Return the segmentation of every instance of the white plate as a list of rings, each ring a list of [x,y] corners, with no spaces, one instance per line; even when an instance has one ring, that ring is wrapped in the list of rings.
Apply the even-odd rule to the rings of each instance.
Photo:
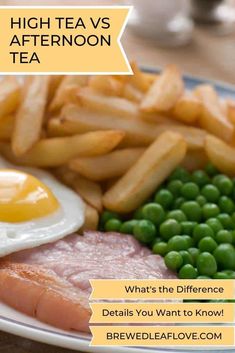
[[[235,353],[235,348],[213,348],[215,347],[198,349],[194,347],[190,348],[178,348],[174,347],[170,348],[160,348],[148,347],[144,348],[132,347],[89,347],[90,336],[84,334],[60,330],[42,323],[32,318],[22,314],[12,309],[5,305],[0,303],[0,330],[16,335],[36,341],[61,347],[76,350],[80,352],[113,353],[166,353],[181,352],[188,353],[194,351],[198,353],[206,350],[211,352],[222,353],[222,352]],[[229,85],[223,83],[210,81],[185,75],[184,77],[186,85],[190,90],[196,85],[207,82],[212,83],[216,88],[218,92],[221,96],[226,96],[235,98],[235,86]],[[156,71],[152,69],[146,69],[146,71],[151,72]]]

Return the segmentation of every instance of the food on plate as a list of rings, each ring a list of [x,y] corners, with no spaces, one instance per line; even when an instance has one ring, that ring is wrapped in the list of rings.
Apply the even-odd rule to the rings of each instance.
[[[160,77],[157,77],[156,79],[147,92],[141,103],[140,107],[142,111],[149,112],[157,111],[160,112],[166,112],[173,108],[183,93],[184,89],[184,84],[180,73],[177,67],[173,65],[167,67]]]
[[[208,135],[206,139],[205,145],[205,149],[208,156],[208,157],[217,168],[223,172],[230,175],[235,175],[235,146],[231,146],[227,144],[223,141],[218,138],[214,137],[215,136]]]
[[[85,76],[74,75],[70,75],[68,76],[64,76],[61,81],[57,89],[54,94],[54,96],[49,106],[49,111],[53,112],[58,110],[62,107],[65,102],[66,104],[66,99],[79,87],[81,87],[87,85],[88,79],[88,77],[84,75]]]
[[[186,92],[184,95],[179,98],[172,110],[172,114],[177,120],[181,121],[186,124],[194,124],[198,119],[202,111],[202,104],[200,100],[191,92]]]
[[[95,131],[101,129],[118,129],[125,132],[125,136],[122,141],[121,146],[127,148],[132,147],[147,146],[153,142],[161,133],[167,130],[177,132],[183,135],[188,144],[189,149],[203,149],[206,133],[204,130],[195,127],[180,125],[174,122],[170,124],[169,119],[164,122],[155,120],[155,123],[149,123],[137,116],[129,116],[124,118],[117,115],[112,117],[110,120],[110,114],[100,113],[92,109],[90,110],[85,109],[73,104],[70,104],[65,106],[61,114],[61,119],[52,119],[49,123],[48,129],[50,135],[54,136],[58,134],[61,135],[70,135],[76,133],[84,133],[90,131]]]
[[[95,208],[88,204],[85,204],[85,217],[83,225],[81,229],[80,228],[80,232],[82,235],[84,231],[89,230],[95,230],[98,228],[99,220],[99,214],[97,210]]]
[[[137,161],[103,196],[103,202],[105,207],[114,211],[123,213],[127,213],[132,211],[141,205],[153,192],[185,157],[187,146],[181,135],[170,132],[165,132],[157,138],[155,142],[143,153]]]
[[[155,279],[167,278],[172,279],[176,278],[175,274],[167,269],[162,258],[151,254],[150,250],[142,246],[132,236],[113,233],[90,232],[85,232],[83,236],[71,235],[57,242],[32,249],[19,252],[4,258],[0,261],[0,299],[7,304],[20,311],[52,325],[63,329],[89,332],[89,321],[91,314],[89,304],[89,298],[91,291],[89,279],[101,278],[128,279],[157,278]]]
[[[0,244],[0,257],[19,250],[33,247],[59,239],[79,229],[82,225],[84,221],[84,206],[80,197],[70,189],[60,183],[48,172],[36,169],[30,168],[17,167],[0,158],[0,187],[1,191],[0,198],[0,227],[1,231]]]
[[[0,84],[0,154],[11,162],[0,158],[0,300],[25,313],[55,326],[87,332],[90,313],[88,302],[90,293],[89,278],[194,278],[225,279],[235,278],[235,138],[235,100],[231,97],[219,97],[214,87],[210,84],[196,85],[189,90],[185,87],[183,78],[176,66],[168,66],[160,74],[144,73],[135,63],[131,63],[134,76],[56,76],[33,76],[19,81],[13,77],[3,79]]]
[[[28,76],[26,79],[25,86],[23,92],[22,100],[16,114],[12,138],[12,149],[15,155],[19,156],[24,154],[40,139],[44,115],[47,102],[48,91],[49,87],[49,76],[40,76],[36,75],[34,76]]]
[[[184,279],[206,278],[225,279],[235,279],[235,204],[234,200],[235,190],[234,179],[220,173],[210,162],[202,170],[196,170],[191,173],[187,170],[181,167],[176,168],[173,172],[140,207],[133,212],[125,215],[108,210],[103,211],[100,221],[100,230],[111,231],[132,234],[138,241],[152,248],[153,253],[163,256],[166,266],[171,270],[177,272],[178,277]]]
[[[69,163],[69,168],[75,171],[91,180],[97,181],[101,181],[122,176],[137,161],[144,152],[144,148],[131,148],[127,149],[122,149],[114,151],[104,155],[93,157],[85,157],[77,158],[73,160]]]
[[[14,113],[18,107],[19,103],[20,103],[21,89],[20,84],[16,77],[12,76],[5,76],[0,82],[0,119],[6,115],[8,115]]]
[[[6,115],[1,118],[0,119],[0,141],[10,141],[11,138],[14,125],[14,122],[15,118],[13,114],[9,114],[11,115]]]
[[[186,155],[184,159],[180,165],[187,169],[186,170],[190,171],[194,171],[199,169],[203,169],[206,165],[207,164],[209,159],[204,149],[199,149],[197,150],[193,150],[187,151]]]
[[[78,156],[94,156],[106,153],[110,151],[120,143],[126,133],[118,130],[110,130],[108,131],[97,131],[66,137],[58,137],[47,139],[42,139],[35,144],[28,152],[21,156],[15,156],[8,143],[0,143],[0,152],[7,158],[14,163],[31,166],[44,167],[54,167],[62,165],[74,158]]]
[[[202,113],[200,117],[200,123],[202,127],[210,133],[227,141],[230,143],[234,134],[234,127],[225,113],[222,106],[219,98],[215,90],[212,86],[208,85],[200,85],[195,90],[195,94],[198,96],[202,103]]]

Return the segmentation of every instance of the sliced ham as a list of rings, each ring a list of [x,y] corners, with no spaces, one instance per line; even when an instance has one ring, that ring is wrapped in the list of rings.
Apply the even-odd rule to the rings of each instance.
[[[62,240],[35,248],[18,252],[2,259],[0,263],[0,300],[18,310],[42,321],[62,329],[89,332],[89,321],[91,313],[89,306],[89,296],[91,291],[89,279],[147,279],[176,278],[174,274],[167,269],[162,258],[156,255],[152,255],[148,249],[140,245],[132,236],[115,233],[87,232],[83,236],[71,235]]]

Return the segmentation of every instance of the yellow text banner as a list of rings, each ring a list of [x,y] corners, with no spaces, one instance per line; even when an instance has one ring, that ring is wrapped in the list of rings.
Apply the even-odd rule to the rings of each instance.
[[[19,73],[73,73],[126,74],[131,74],[130,66],[120,42],[120,39],[123,32],[129,15],[130,7],[126,6],[108,6],[104,7],[100,6],[88,7],[55,7],[50,6],[46,7],[16,7],[0,6],[0,74]]]
[[[225,326],[221,327],[215,326],[192,326],[188,327],[180,326],[144,326],[103,326],[95,327],[90,326],[93,337],[91,342],[91,346],[172,346],[234,346],[234,327]]]
[[[111,299],[118,300],[122,299],[129,300],[153,300],[168,299],[172,300],[179,299],[192,299],[196,300],[207,299],[234,299],[234,280],[163,280],[91,280],[92,292],[90,299],[92,300],[99,299]]]
[[[144,324],[163,323],[202,323],[206,324],[215,323],[234,323],[234,304],[228,303],[148,303],[91,303],[92,315],[89,323],[95,324],[99,323],[104,324],[131,324],[136,323]]]

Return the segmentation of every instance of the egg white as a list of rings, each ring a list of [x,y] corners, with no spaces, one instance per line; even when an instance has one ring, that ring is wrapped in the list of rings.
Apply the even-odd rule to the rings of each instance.
[[[60,208],[54,213],[45,217],[33,219],[31,221],[14,223],[6,222],[0,222],[0,257],[4,256],[17,251],[30,248],[36,247],[40,245],[56,241],[78,230],[83,225],[84,221],[85,208],[82,199],[73,191],[58,181],[48,172],[34,168],[27,168],[13,165],[0,157],[0,168],[18,170],[32,175],[48,186],[59,202]]]

